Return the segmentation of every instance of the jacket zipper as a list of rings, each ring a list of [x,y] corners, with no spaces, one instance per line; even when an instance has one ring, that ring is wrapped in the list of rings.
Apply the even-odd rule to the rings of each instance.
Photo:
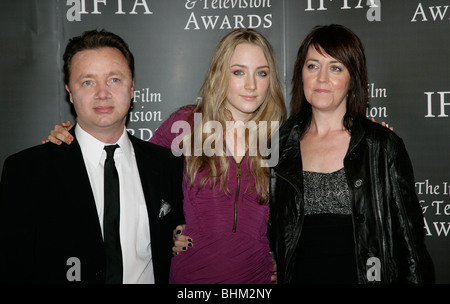
[[[233,233],[236,232],[237,224],[237,206],[239,195],[240,188],[241,170],[241,165],[240,163],[236,163],[237,169],[237,185],[235,198],[234,207],[234,216],[233,229]]]

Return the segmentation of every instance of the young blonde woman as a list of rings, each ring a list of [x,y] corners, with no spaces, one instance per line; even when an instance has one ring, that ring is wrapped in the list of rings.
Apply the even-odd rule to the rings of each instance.
[[[269,212],[269,168],[261,165],[262,161],[270,156],[260,149],[260,141],[269,146],[274,125],[282,123],[287,115],[278,76],[274,53],[270,44],[260,33],[251,29],[237,29],[226,35],[219,43],[212,58],[197,104],[183,107],[171,115],[158,129],[150,141],[162,146],[180,148],[185,156],[184,180],[183,184],[185,225],[177,233],[171,267],[170,283],[225,284],[272,284],[274,268],[267,235]],[[66,139],[63,132],[58,131],[48,138],[54,141]],[[250,134],[257,134],[257,150],[251,138]],[[216,128],[207,131],[212,122]]]

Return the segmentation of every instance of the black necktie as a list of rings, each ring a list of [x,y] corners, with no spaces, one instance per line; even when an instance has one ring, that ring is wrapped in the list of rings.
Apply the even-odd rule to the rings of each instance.
[[[114,152],[118,145],[109,145],[104,147],[107,155],[104,165],[104,217],[103,222],[104,242],[106,257],[106,283],[113,284],[122,284],[123,276],[123,266],[119,232],[119,217],[120,207],[119,203],[120,199],[119,194],[119,179],[114,160]]]

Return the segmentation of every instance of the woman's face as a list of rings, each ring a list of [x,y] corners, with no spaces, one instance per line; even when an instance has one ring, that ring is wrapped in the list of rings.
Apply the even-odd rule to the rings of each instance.
[[[247,121],[252,114],[258,109],[265,100],[269,86],[270,80],[270,74],[269,65],[261,48],[255,45],[247,43],[242,43],[237,46],[231,59],[229,71],[230,75],[230,79],[226,102],[227,108],[231,113],[235,121]]]
[[[350,82],[350,74],[347,68],[342,63],[323,52],[325,55],[320,54],[313,46],[310,45],[302,71],[303,86],[305,97],[314,109],[325,111],[335,111],[339,109],[345,112],[346,108],[346,100]]]

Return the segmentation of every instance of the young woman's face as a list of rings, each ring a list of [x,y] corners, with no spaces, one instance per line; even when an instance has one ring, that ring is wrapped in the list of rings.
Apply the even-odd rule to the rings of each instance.
[[[312,45],[308,51],[306,59],[302,70],[302,74],[304,93],[307,100],[313,108],[325,111],[333,111],[337,109],[341,109],[345,111],[346,107],[346,100],[350,82],[350,74],[347,68],[339,61],[327,55],[323,55],[316,50]]]
[[[231,59],[230,64],[230,79],[228,92],[226,102],[227,108],[232,113],[234,121],[247,121],[252,114],[259,108],[264,101],[266,97],[270,82],[270,74],[269,65],[261,48],[255,45],[247,43],[242,43],[237,46]]]

